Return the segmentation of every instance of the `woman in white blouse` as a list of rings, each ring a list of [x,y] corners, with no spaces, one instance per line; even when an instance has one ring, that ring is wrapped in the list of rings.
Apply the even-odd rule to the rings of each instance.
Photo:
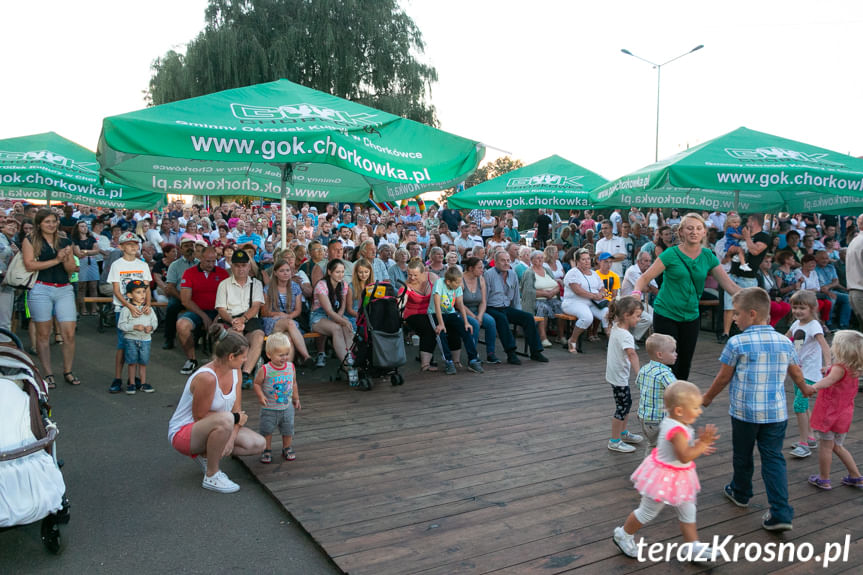
[[[565,289],[562,304],[563,312],[578,318],[568,342],[569,352],[574,353],[582,353],[579,336],[592,325],[594,319],[599,319],[604,329],[608,327],[607,316],[608,306],[606,298],[607,292],[601,279],[591,268],[591,257],[588,250],[582,249],[571,249],[566,255],[572,267],[564,278]]]

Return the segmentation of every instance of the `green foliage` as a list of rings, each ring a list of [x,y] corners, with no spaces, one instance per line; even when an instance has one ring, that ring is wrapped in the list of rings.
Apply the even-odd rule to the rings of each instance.
[[[503,156],[492,162],[488,162],[478,168],[470,177],[465,180],[465,190],[476,185],[523,167],[523,162],[517,159],[513,160],[510,156]],[[443,198],[444,200],[455,193],[456,187],[445,191]]]
[[[438,124],[434,107],[427,102],[426,96],[438,76],[435,69],[418,61],[414,54],[423,54],[424,46],[421,33],[413,21],[399,6],[397,0],[210,0],[206,13],[206,27],[187,47],[185,56],[172,51],[153,61],[148,100],[155,105],[223,90],[271,81],[282,78],[350,100],[434,126]]]

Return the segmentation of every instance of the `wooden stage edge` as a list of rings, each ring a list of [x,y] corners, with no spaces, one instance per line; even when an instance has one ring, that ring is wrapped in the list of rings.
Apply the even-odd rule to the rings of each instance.
[[[796,545],[795,561],[740,560],[700,564],[639,561],[623,556],[611,541],[612,532],[638,504],[639,497],[628,478],[645,454],[643,448],[630,455],[606,450],[614,401],[604,380],[605,351],[603,342],[586,344],[584,355],[571,355],[559,346],[547,352],[549,364],[524,360],[523,366],[486,365],[486,374],[421,373],[413,359],[418,349],[409,346],[404,386],[394,387],[380,378],[371,392],[351,390],[344,381],[328,382],[332,369],[301,372],[298,378],[303,408],[295,417],[296,462],[281,461],[279,438],[273,440],[274,463],[265,466],[253,458],[242,458],[246,466],[345,573],[377,575],[432,574],[682,573],[863,573],[863,491],[840,485],[845,468],[833,458],[833,491],[821,491],[807,483],[807,476],[817,472],[817,451],[808,459],[787,458],[790,501],[795,509],[794,530],[781,535],[765,532],[759,525],[767,506],[757,453],[751,507],[741,510],[726,500],[721,490],[731,477],[731,439],[727,392],[707,409],[697,425],[716,423],[721,434],[716,453],[696,460],[702,487],[698,502],[699,535],[704,542],[733,535],[732,544],[746,544],[751,557],[763,544],[788,542]],[[721,348],[709,333],[701,332],[690,380],[706,391],[717,370]],[[640,532],[647,542],[682,542],[674,509],[666,509]],[[848,556],[825,567],[814,559],[803,561],[810,546],[821,562],[826,547],[846,544]],[[858,412],[845,445],[858,460],[863,459],[863,429]],[[797,426],[791,409],[793,390],[787,385],[789,414],[786,449],[798,438]],[[257,429],[258,410],[253,393],[243,396],[252,429]],[[633,388],[634,405],[628,428],[640,431],[635,411],[639,393]]]

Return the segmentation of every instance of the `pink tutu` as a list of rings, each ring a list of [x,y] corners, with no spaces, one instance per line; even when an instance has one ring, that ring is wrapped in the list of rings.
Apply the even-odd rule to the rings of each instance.
[[[676,506],[682,503],[695,500],[700,488],[700,484],[697,476],[695,463],[691,462],[682,468],[660,461],[657,456],[657,450],[654,448],[633,473],[631,479],[640,494],[669,505]]]

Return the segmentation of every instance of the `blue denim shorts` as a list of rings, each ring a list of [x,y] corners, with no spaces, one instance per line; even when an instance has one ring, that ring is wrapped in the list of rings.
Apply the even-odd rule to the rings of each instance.
[[[28,293],[27,301],[32,321],[39,323],[51,321],[55,316],[58,322],[77,322],[77,313],[74,289],[71,284],[61,287],[51,286],[37,282]]]
[[[136,340],[129,338],[124,338],[124,360],[127,365],[148,365],[150,356],[151,346],[151,341]]]

